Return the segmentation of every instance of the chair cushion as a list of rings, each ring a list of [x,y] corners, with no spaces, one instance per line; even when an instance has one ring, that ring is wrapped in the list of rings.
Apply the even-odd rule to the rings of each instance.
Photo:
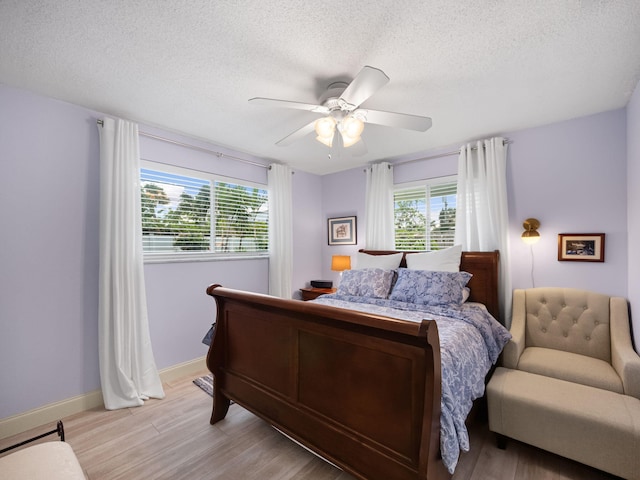
[[[518,362],[517,369],[535,374],[542,375],[597,388],[603,389],[618,393],[624,393],[622,381],[612,366],[608,363],[592,357],[553,349],[536,347],[527,347],[523,352]]]
[[[526,346],[551,348],[597,358],[607,362],[611,362],[609,319],[610,296],[576,289],[548,287],[525,290],[526,301]]]

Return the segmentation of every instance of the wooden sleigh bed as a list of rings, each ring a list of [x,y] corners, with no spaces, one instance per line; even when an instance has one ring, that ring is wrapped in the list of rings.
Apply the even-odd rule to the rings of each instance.
[[[441,460],[439,443],[441,382],[439,335],[435,321],[425,320],[419,323],[295,300],[288,300],[211,285],[206,292],[217,300],[216,328],[207,357],[207,365],[214,377],[212,424],[224,419],[232,400],[265,420],[284,433],[357,478],[371,480],[446,479],[451,477]],[[461,271],[472,272],[470,301],[483,303],[494,317],[498,319],[498,252],[462,252]],[[370,254],[386,254],[394,252],[365,251]],[[407,265],[403,256],[401,267]]]

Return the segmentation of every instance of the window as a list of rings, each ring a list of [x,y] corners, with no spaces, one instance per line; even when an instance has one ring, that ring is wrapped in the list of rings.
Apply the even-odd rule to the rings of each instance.
[[[396,250],[439,250],[453,245],[455,232],[456,199],[457,183],[455,177],[445,177],[424,182],[400,185],[396,186],[394,193],[395,244]]]
[[[210,254],[232,255],[263,254],[268,253],[268,194],[266,189],[258,185],[215,176],[211,174],[144,162],[140,174],[143,251],[147,254],[157,254],[161,256],[178,253],[183,259],[185,255]]]

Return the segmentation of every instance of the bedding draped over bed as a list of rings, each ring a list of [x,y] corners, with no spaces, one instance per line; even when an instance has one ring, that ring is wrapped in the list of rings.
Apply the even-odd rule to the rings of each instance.
[[[440,447],[443,461],[449,472],[453,473],[461,451],[469,451],[469,437],[465,422],[474,400],[484,395],[485,377],[510,337],[510,333],[488,313],[484,305],[476,303],[466,303],[460,306],[443,305],[431,306],[385,299],[359,296],[333,294],[319,297],[314,302],[326,305],[371,313],[417,322],[427,319],[436,320],[440,339],[442,380],[441,423]]]

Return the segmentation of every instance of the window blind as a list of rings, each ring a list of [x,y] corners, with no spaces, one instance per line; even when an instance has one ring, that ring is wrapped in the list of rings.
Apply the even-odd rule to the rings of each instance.
[[[406,187],[397,187],[394,193],[395,248],[399,250],[416,250],[421,251],[442,249],[453,245],[455,234],[455,215],[457,182],[449,180],[444,182],[430,182],[425,184]]]
[[[258,186],[233,182],[202,173],[173,168],[169,171],[152,168],[142,168],[140,174],[143,244],[144,253],[218,253],[231,254],[264,253],[268,252],[268,191]]]

